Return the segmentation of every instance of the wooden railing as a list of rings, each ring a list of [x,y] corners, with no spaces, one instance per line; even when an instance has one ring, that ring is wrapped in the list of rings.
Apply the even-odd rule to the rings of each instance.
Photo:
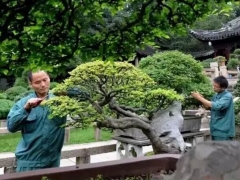
[[[80,145],[65,145],[62,150],[61,156],[61,160],[62,159],[76,158],[76,165],[80,164],[89,163],[90,163],[90,156],[104,153],[112,152],[116,151],[116,141],[114,140],[110,140],[112,141],[94,143],[88,144],[81,144],[81,147],[78,146]],[[14,153],[8,153],[6,154],[4,153],[0,155],[0,168],[5,168],[5,173],[14,172],[15,172],[15,157]],[[1,157],[1,155],[3,155],[3,157]]]
[[[162,155],[157,155],[141,157],[121,160],[122,161],[113,161],[100,163],[88,164],[84,164],[80,166],[73,166],[58,168],[54,168],[44,169],[32,171],[17,173],[13,173],[0,176],[0,180],[39,180],[44,177],[50,180],[73,180],[77,179],[79,180],[94,179],[98,179],[99,174],[103,179],[123,179],[126,177],[130,177],[138,175],[149,175],[153,173],[159,172],[163,170],[168,170],[172,171],[176,170],[176,166],[177,162],[181,155],[177,154],[160,154]],[[163,179],[159,176],[156,176],[156,179]]]

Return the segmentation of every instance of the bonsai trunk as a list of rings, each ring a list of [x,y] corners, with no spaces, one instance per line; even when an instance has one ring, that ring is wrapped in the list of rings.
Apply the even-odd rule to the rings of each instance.
[[[108,118],[107,120],[99,122],[97,122],[97,126],[100,128],[103,127],[115,129],[122,129],[122,130],[130,128],[138,128],[142,130],[144,134],[148,137],[151,143],[153,148],[154,154],[171,153],[175,152],[176,154],[176,148],[175,151],[171,148],[169,148],[165,143],[164,145],[157,133],[154,129],[154,128],[149,125],[148,123],[141,120],[137,118],[133,118],[125,117],[126,118],[114,119]]]
[[[142,129],[143,133],[147,136],[150,141],[152,145],[154,154],[170,153],[172,153],[172,150],[168,148],[168,146],[164,144],[163,143],[159,137],[158,136],[156,132],[153,128],[149,128],[151,129],[149,130]]]

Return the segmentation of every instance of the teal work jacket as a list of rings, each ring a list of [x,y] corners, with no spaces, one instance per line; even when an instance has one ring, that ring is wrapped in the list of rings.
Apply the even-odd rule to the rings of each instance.
[[[66,117],[62,118],[58,118],[48,119],[49,112],[48,108],[40,105],[35,108],[32,108],[29,114],[24,108],[24,106],[29,99],[38,97],[33,93],[18,101],[12,108],[9,113],[7,119],[7,127],[9,131],[13,133],[21,130],[22,138],[17,147],[15,154],[17,162],[17,166],[21,167],[38,168],[42,168],[47,167],[56,162],[56,161],[60,161],[61,151],[64,141],[65,129],[59,126],[66,123]],[[54,95],[49,94],[49,99]]]
[[[231,94],[231,93],[226,90],[223,91],[223,92],[216,94],[212,97],[211,102],[212,100],[211,115],[210,127],[211,135],[213,136],[222,137],[226,137],[226,138],[235,136],[235,122],[234,107],[233,98]]]

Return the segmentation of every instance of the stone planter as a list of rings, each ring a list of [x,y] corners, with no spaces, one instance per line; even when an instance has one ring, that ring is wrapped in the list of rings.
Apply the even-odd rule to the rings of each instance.
[[[175,154],[160,154],[162,155],[157,155],[128,159],[105,162],[88,164],[84,164],[66,167],[45,169],[26,172],[17,173],[13,173],[2,175],[0,179],[3,180],[39,180],[43,178],[51,180],[72,180],[76,179],[81,180],[92,179],[92,178],[96,180],[100,178],[97,177],[101,175],[101,179],[124,179],[128,177],[140,176],[145,175],[155,175],[151,179],[156,177],[158,179],[162,179],[159,172],[163,170],[168,171],[175,171],[177,162],[181,155]]]
[[[201,122],[202,118],[201,116],[189,115],[183,115],[184,119],[184,121],[183,125],[181,129],[181,133],[188,132],[196,132],[200,130],[201,126]]]
[[[219,66],[225,66],[225,61],[223,60],[218,62],[219,64]]]
[[[175,137],[180,135],[180,133],[179,131],[181,126],[182,126],[184,120],[181,111],[181,104],[177,102],[175,103],[173,103],[168,109],[159,111],[160,112],[156,113],[153,119],[150,123],[151,127],[153,127],[158,135],[159,136],[163,136],[161,135],[171,132],[172,134],[172,131],[175,135]],[[114,135],[123,137],[132,138],[136,140],[144,140],[149,139],[143,134],[142,130],[135,128],[131,128],[123,130],[118,130],[118,129],[114,131]],[[179,134],[176,134],[177,130],[179,133]]]
[[[201,116],[189,115],[183,115],[184,120],[182,126],[182,127],[180,130],[181,133],[188,132],[196,132],[200,130],[201,126]],[[120,130],[114,130],[114,135],[117,136],[125,137],[130,138],[137,140],[146,140],[147,138],[142,132],[140,129],[132,128],[128,129],[124,130],[126,131]],[[155,124],[158,124],[157,126],[153,125],[153,127],[156,127],[156,132],[157,131],[159,130],[157,129],[160,125],[158,123],[159,122],[155,122]]]

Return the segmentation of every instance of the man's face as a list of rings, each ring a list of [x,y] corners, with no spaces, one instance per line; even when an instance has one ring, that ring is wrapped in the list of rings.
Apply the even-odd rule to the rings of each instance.
[[[213,83],[213,90],[218,93],[223,91],[224,89],[225,88],[221,88],[219,84],[214,82]]]
[[[43,95],[47,95],[48,92],[50,87],[50,79],[47,73],[43,71],[38,71],[40,72],[33,73],[32,76],[32,82],[30,82],[30,85],[37,94]]]

